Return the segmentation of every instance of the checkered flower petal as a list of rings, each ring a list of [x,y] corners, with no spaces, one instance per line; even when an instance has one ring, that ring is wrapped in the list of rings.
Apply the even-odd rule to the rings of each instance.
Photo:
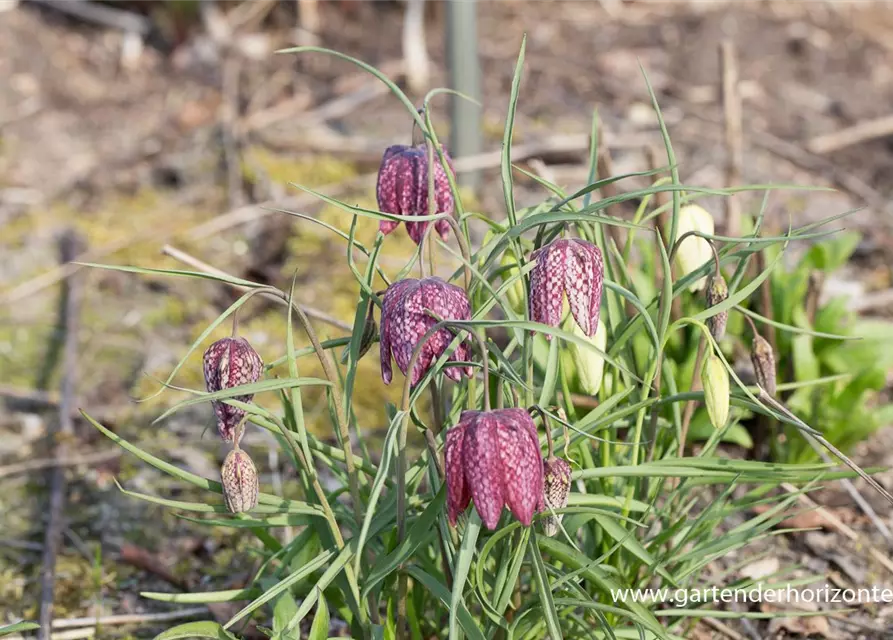
[[[528,413],[521,409],[502,409],[498,431],[505,488],[505,503],[515,517],[526,526],[530,525],[534,514],[542,502],[543,490],[543,464],[537,435],[534,424]]]
[[[470,320],[470,305],[464,290],[435,277],[421,280],[407,279],[396,282],[385,292],[382,306],[380,351],[383,380],[388,384],[391,379],[390,357],[392,357],[401,371],[409,376],[414,387],[452,342],[455,335],[448,328],[440,329],[427,339],[421,349],[419,357],[412,372],[408,373],[412,353],[427,332],[437,321],[425,312],[430,311],[443,319]],[[450,357],[450,361],[463,361],[469,358],[468,346],[463,343]],[[471,375],[470,367],[448,367],[443,371],[455,380],[462,374]]]
[[[544,508],[555,509],[560,509],[567,506],[572,471],[569,463],[561,458],[552,456],[543,461],[544,475]],[[553,515],[549,513],[542,521],[545,534],[552,537],[559,531],[559,524],[563,518],[562,514]]]
[[[448,492],[448,517],[454,526],[457,516],[467,508],[470,496],[486,528],[493,530],[498,524],[503,507],[508,507],[514,516],[526,526],[530,525],[534,513],[541,509],[543,497],[543,466],[536,429],[529,415],[521,409],[503,409],[488,412],[466,411],[461,414],[459,423],[447,432],[445,457]]]
[[[558,239],[533,254],[536,264],[531,274],[530,309],[531,317],[534,321],[557,327],[561,325],[564,296],[566,296],[575,321],[584,333],[591,337],[597,330],[604,274],[602,257],[599,249],[592,244],[579,239]]]
[[[263,360],[244,338],[228,337],[213,343],[206,351],[203,357],[203,369],[207,390],[211,393],[255,382],[261,378],[263,371]],[[219,435],[227,442],[233,442],[234,430],[239,421],[245,416],[245,411],[218,401],[211,401],[216,415]],[[244,402],[251,402],[253,394],[235,396],[235,399]]]
[[[465,480],[468,484],[477,511],[486,527],[491,530],[496,528],[505,502],[506,494],[505,477],[502,457],[500,449],[502,444],[499,432],[499,424],[494,412],[480,414],[472,418],[464,437],[463,447]]]
[[[464,421],[451,428],[446,435],[444,452],[447,489],[447,500],[448,518],[451,525],[455,527],[458,516],[463,513],[470,503],[471,497],[469,486],[466,482],[464,469],[462,465],[464,437],[466,426],[471,414],[478,413],[466,411],[462,416]]]
[[[387,148],[383,156],[379,171],[377,185],[377,197],[379,210],[385,213],[404,216],[421,216],[428,215],[428,163],[426,146],[422,144],[417,146],[395,145]],[[454,201],[447,174],[439,160],[435,157],[434,170],[435,204],[435,213],[453,213]],[[419,245],[430,222],[414,222],[407,220],[405,224],[410,237]],[[399,222],[388,220],[381,220],[379,226],[380,231],[385,234],[392,232]],[[449,222],[441,220],[435,223],[435,228],[444,240],[448,237]],[[451,159],[446,155],[450,171],[454,173]]]

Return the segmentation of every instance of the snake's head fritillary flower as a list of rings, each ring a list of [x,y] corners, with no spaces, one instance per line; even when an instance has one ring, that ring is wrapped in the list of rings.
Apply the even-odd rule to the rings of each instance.
[[[395,360],[402,373],[410,376],[411,385],[415,386],[452,342],[456,334],[447,328],[442,328],[427,339],[421,348],[420,354],[411,373],[408,369],[413,351],[424,336],[437,322],[427,311],[445,320],[469,320],[471,316],[469,300],[464,290],[437,277],[430,277],[419,280],[410,278],[395,282],[386,291],[383,297],[381,317],[380,342],[381,373],[385,383],[389,384],[392,379],[391,357]],[[472,375],[471,368],[447,364],[443,372],[454,381],[458,381],[463,373],[467,376]],[[463,341],[452,354],[450,361],[468,361],[470,356],[468,345]]]
[[[447,431],[445,450],[448,518],[452,526],[473,498],[476,509],[487,529],[493,530],[497,526],[504,506],[508,508],[517,520],[526,526],[530,526],[534,513],[543,508],[543,463],[535,425],[527,412],[522,409],[512,408],[484,412],[464,411],[460,417],[460,422]]]
[[[246,452],[236,446],[226,457],[221,468],[221,483],[223,491],[224,502],[231,513],[240,513],[251,510],[257,505],[259,490],[257,472],[253,462]]]
[[[676,250],[674,261],[680,278],[697,269],[713,257],[710,243],[706,238],[695,236],[689,236],[683,239]],[[714,233],[714,218],[708,211],[696,204],[690,204],[680,208],[677,223],[677,238],[681,238],[685,233],[694,231],[709,235]],[[693,292],[704,289],[706,282],[706,278],[700,278],[689,286],[689,290]]]
[[[425,143],[416,146],[392,145],[385,150],[378,174],[377,187],[377,198],[379,210],[385,213],[404,216],[429,216],[428,152]],[[434,213],[453,214],[454,200],[447,174],[436,153],[434,159],[434,184],[435,204]],[[405,224],[410,236],[416,244],[420,243],[429,222],[413,222],[406,219]],[[380,231],[386,235],[392,232],[400,223],[392,220],[381,220],[379,226]],[[450,226],[447,221],[442,219],[435,222],[435,230],[446,240]],[[444,148],[444,154],[451,173],[455,176],[450,157]]]
[[[603,258],[600,250],[591,243],[578,239],[557,239],[532,254],[537,263],[531,273],[530,296],[530,316],[534,321],[556,327],[561,325],[563,310],[563,302],[566,296],[574,320],[585,335],[591,337],[596,333],[598,325],[604,274]],[[551,335],[546,334],[547,339],[551,339]]]
[[[561,509],[567,506],[571,477],[571,468],[569,463],[562,458],[551,456],[543,460],[544,476],[544,508],[554,510]],[[544,532],[548,536],[554,536],[558,531],[563,514],[554,514],[550,513],[542,519]]]
[[[203,369],[207,390],[211,393],[259,381],[263,372],[263,362],[259,355],[244,338],[234,337],[226,337],[212,344],[205,352],[203,358]],[[245,411],[220,401],[212,401],[217,420],[218,432],[225,442],[233,442],[235,427],[245,415]],[[250,402],[254,394],[247,394],[232,398],[244,402]]]

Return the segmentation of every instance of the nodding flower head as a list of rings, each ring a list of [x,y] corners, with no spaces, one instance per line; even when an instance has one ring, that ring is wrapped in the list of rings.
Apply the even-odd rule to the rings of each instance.
[[[389,384],[392,379],[391,357],[395,360],[402,373],[410,376],[410,384],[414,387],[453,341],[455,334],[447,328],[441,328],[425,341],[412,372],[407,373],[413,351],[424,336],[437,322],[426,310],[445,320],[470,320],[470,303],[464,290],[437,277],[429,277],[419,280],[410,278],[393,283],[384,294],[381,315],[380,342],[381,373],[385,383]],[[467,377],[472,375],[471,367],[448,365],[444,370],[445,374],[457,382],[463,372]],[[468,345],[462,341],[452,355],[450,361],[468,361],[470,354]]]
[[[384,153],[378,174],[377,187],[377,198],[379,210],[384,213],[405,216],[429,216],[428,152],[425,143],[416,146],[396,145],[388,147]],[[453,214],[454,200],[447,174],[436,153],[434,159],[434,188],[435,202],[434,213]],[[408,233],[416,244],[420,243],[429,223],[425,221],[417,222],[406,220],[405,224]],[[435,230],[446,240],[450,226],[445,219],[435,221]],[[380,232],[390,234],[400,223],[390,220],[381,220],[379,226]],[[454,175],[451,158],[443,149],[451,173]]]
[[[484,411],[463,411],[459,423],[448,430],[446,437],[445,454],[448,518],[453,527],[458,517],[473,499],[477,511],[486,527],[491,530],[496,528],[505,505],[524,526],[530,526],[534,513],[542,509],[544,492],[543,463],[535,425],[527,412],[518,408]]]
[[[256,382],[261,378],[263,371],[263,361],[259,355],[244,338],[228,337],[217,341],[208,348],[203,357],[203,371],[208,392],[214,392]],[[220,401],[212,401],[217,420],[218,432],[225,442],[233,442],[235,427],[245,415],[245,411]],[[247,394],[232,398],[244,402],[250,402],[254,394]]]
[[[566,296],[572,314],[577,324],[586,336],[592,337],[597,332],[604,275],[603,258],[600,250],[590,243],[579,239],[558,239],[532,254],[537,263],[531,273],[530,296],[530,316],[535,321],[555,327],[560,327],[563,311],[563,301]]]

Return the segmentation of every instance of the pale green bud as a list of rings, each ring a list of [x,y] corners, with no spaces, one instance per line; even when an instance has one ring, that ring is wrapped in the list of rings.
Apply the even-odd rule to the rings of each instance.
[[[524,277],[519,277],[507,288],[505,292],[507,300],[511,308],[518,314],[523,315],[525,311],[525,300]],[[520,269],[518,265],[522,262],[516,258],[511,250],[507,250],[502,256],[499,264],[503,267],[509,267],[502,272],[502,281],[506,282],[518,276]]]
[[[683,239],[676,250],[674,261],[680,279],[700,267],[706,262],[712,259],[713,254],[709,241],[701,237],[689,236]],[[685,233],[695,231],[709,235],[714,234],[714,221],[712,215],[699,205],[690,204],[680,208],[677,223],[677,238],[682,237]],[[700,278],[689,287],[689,291],[699,291],[703,289],[707,278]]]
[[[595,396],[601,388],[604,371],[604,357],[595,351],[572,342],[568,341],[565,348],[561,354],[561,364],[571,385],[577,387],[582,393]],[[564,329],[593,345],[603,353],[606,351],[607,333],[605,324],[600,320],[595,335],[591,337],[586,336],[575,322],[566,322]]]
[[[729,417],[730,388],[729,375],[721,359],[712,352],[707,358],[701,374],[701,380],[705,395],[705,402],[710,419],[714,427],[718,429],[724,427],[728,421]]]

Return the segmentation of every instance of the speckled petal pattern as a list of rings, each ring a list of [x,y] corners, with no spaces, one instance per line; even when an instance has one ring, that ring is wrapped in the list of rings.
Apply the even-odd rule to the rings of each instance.
[[[476,508],[485,526],[491,530],[496,529],[505,501],[505,482],[502,459],[500,452],[500,440],[497,419],[491,412],[480,414],[474,418],[464,436],[464,465],[465,479],[469,487]]]
[[[530,314],[534,321],[556,327],[561,325],[564,297],[566,296],[573,316],[579,327],[590,338],[597,330],[604,274],[602,257],[599,249],[590,243],[579,239],[557,239],[533,254],[536,264],[531,274],[530,297]],[[551,339],[551,335],[546,334],[547,339]]]
[[[470,496],[484,524],[490,531],[497,527],[504,505],[524,526],[530,526],[534,513],[542,509],[544,491],[543,464],[536,428],[528,413],[521,409],[512,408],[485,412],[466,411],[461,414],[459,423],[447,432],[445,452],[448,493],[448,518],[454,526],[459,514],[467,508]]]
[[[423,144],[418,146],[394,145],[386,149],[379,169],[376,192],[379,210],[385,213],[404,216],[418,216],[429,215],[428,204],[428,170],[427,147]],[[435,213],[453,213],[455,204],[448,177],[439,159],[435,157],[434,169]],[[409,235],[418,245],[421,241],[429,222],[413,222],[406,219],[405,224]],[[388,234],[398,226],[398,221],[382,220],[379,224],[380,232]],[[435,223],[436,230],[444,240],[448,237],[449,223],[443,219]],[[448,153],[444,151],[450,171],[454,173]]]
[[[470,305],[464,290],[435,277],[420,280],[406,279],[392,284],[385,293],[382,304],[380,353],[383,379],[388,384],[392,377],[390,362],[392,355],[399,368],[406,376],[413,351],[428,331],[437,321],[425,312],[430,311],[444,319],[470,320]],[[455,334],[444,327],[428,338],[422,347],[418,359],[410,376],[411,385],[415,386],[434,363],[444,352],[453,340]],[[470,367],[454,367],[446,367],[443,372],[456,381],[461,374],[471,375]],[[469,359],[468,345],[463,342],[450,357],[450,361]]]
[[[263,373],[263,362],[259,355],[244,338],[227,337],[213,343],[205,352],[203,358],[203,369],[207,390],[212,393],[218,391],[256,382],[260,379]],[[244,410],[228,405],[224,402],[212,401],[212,405],[217,418],[218,431],[224,441],[231,442],[234,437],[234,430],[239,421],[245,416]],[[244,402],[251,402],[253,394],[235,396],[235,399]]]
[[[447,431],[444,450],[446,479],[447,483],[447,498],[448,518],[451,525],[455,526],[458,516],[465,511],[471,501],[471,496],[462,464],[463,458],[463,443],[466,424],[461,422]]]

